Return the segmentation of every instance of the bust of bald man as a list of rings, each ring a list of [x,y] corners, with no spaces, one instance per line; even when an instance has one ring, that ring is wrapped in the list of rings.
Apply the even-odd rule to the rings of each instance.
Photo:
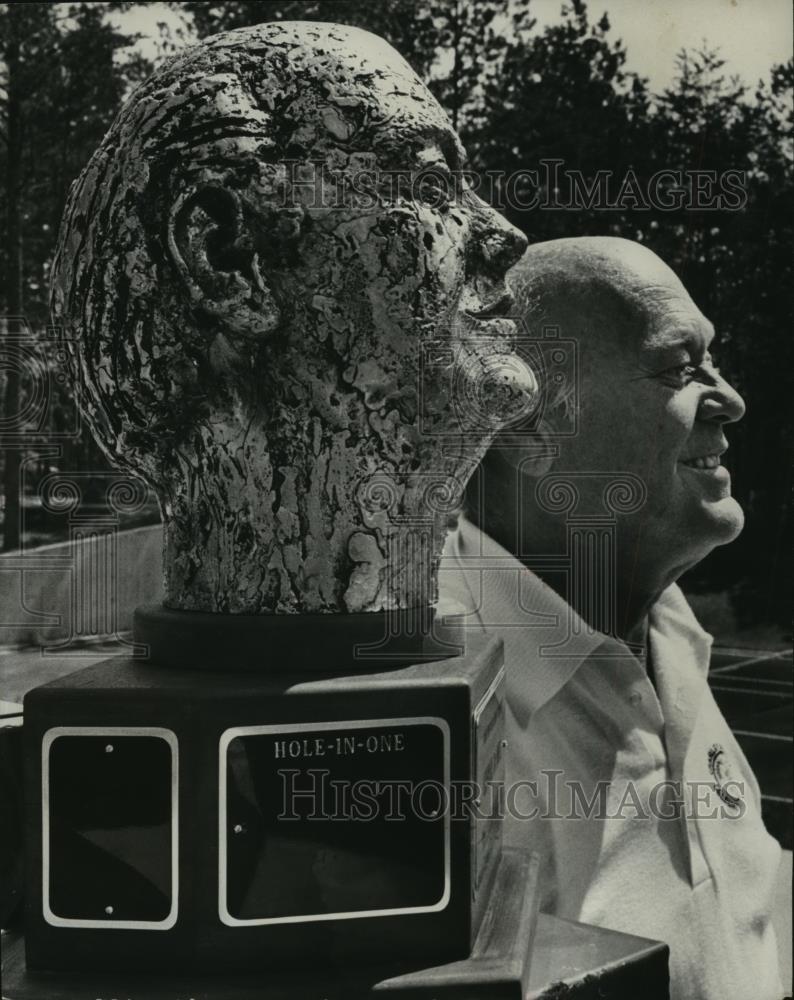
[[[503,636],[507,677],[507,840],[542,854],[543,909],[563,917],[664,941],[670,946],[671,1000],[781,1000],[773,913],[780,848],[763,826],[758,785],[741,747],[720,711],[707,682],[711,644],[675,583],[681,574],[741,530],[743,518],[723,462],[731,424],[744,414],[743,401],[717,369],[710,353],[714,330],[671,269],[646,247],[618,238],[579,238],[532,245],[509,277],[529,347],[551,329],[578,352],[578,379],[547,381],[541,420],[521,438],[506,431],[488,453],[468,513],[449,542],[441,574],[441,592],[470,608],[470,621]]]
[[[71,347],[84,412],[109,460],[144,478],[159,497],[165,529],[165,605],[174,609],[237,613],[378,611],[432,604],[448,515],[494,432],[521,409],[536,385],[513,353],[514,325],[504,317],[504,274],[526,245],[524,238],[459,182],[463,150],[442,109],[400,56],[382,40],[356,29],[323,23],[270,23],[214,36],[167,62],[131,96],[73,189],[65,212],[53,274],[53,313]]]

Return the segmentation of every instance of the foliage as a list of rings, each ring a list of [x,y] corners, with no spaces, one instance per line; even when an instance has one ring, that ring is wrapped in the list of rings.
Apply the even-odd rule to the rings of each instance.
[[[144,77],[151,68],[140,56],[121,62],[117,56],[137,39],[118,32],[107,22],[103,5],[87,3],[69,5],[30,3],[8,5],[0,14],[1,43],[5,49],[14,18],[22,44],[19,67],[24,139],[22,154],[22,209],[25,257],[24,278],[25,313],[36,326],[46,322],[48,314],[48,272],[62,209],[69,187],[103,137],[131,84]],[[3,243],[0,254],[8,250]]]
[[[105,16],[109,9],[125,5],[16,3],[0,7],[0,44],[3,58],[1,111],[4,143],[0,144],[0,165],[5,181],[0,216],[7,238],[0,243],[0,262],[4,279],[0,313],[24,317],[35,335],[42,336],[48,320],[48,279],[61,212],[70,185],[101,140],[129,87],[151,69],[140,56],[120,58],[135,40],[114,29]],[[23,487],[15,470],[32,457],[27,451],[12,447],[4,450],[6,512],[4,538],[5,548],[18,548],[16,496]],[[105,468],[104,459],[87,434],[63,447],[58,461],[62,468]],[[1,383],[4,417],[10,422],[36,387],[9,366]],[[53,379],[49,381],[48,418],[53,429],[68,419],[64,411],[73,409],[72,395]],[[12,321],[7,332],[21,334]]]
[[[585,4],[577,0],[572,6],[564,5],[562,22],[548,26],[543,33],[511,40],[507,46],[500,74],[485,83],[478,126],[466,138],[474,164],[481,170],[500,170],[507,178],[539,167],[537,184],[518,185],[513,196],[503,191],[505,213],[534,240],[549,239],[565,235],[616,233],[627,221],[624,216],[606,215],[601,209],[576,207],[566,190],[553,197],[558,170],[541,168],[543,161],[562,161],[566,170],[579,170],[586,179],[605,169],[622,178],[633,165],[648,112],[649,98],[645,81],[625,70],[626,53],[622,45],[609,39],[610,25],[606,14],[591,27]],[[522,208],[517,203],[531,204],[534,189],[542,206],[551,198],[559,207],[550,209]]]
[[[370,0],[232,0],[218,3],[192,2],[171,5],[191,13],[198,37],[264,22],[298,20],[329,22],[354,25],[383,37],[396,47],[417,72],[425,76],[433,61],[440,41],[439,34],[428,8],[419,6],[412,0],[390,0],[386,3],[374,3]]]

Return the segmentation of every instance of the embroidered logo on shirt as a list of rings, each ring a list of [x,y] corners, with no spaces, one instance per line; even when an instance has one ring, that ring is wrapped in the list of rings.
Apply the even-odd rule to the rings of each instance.
[[[722,801],[727,805],[733,808],[738,808],[741,804],[741,799],[727,790],[726,785],[736,788],[741,788],[740,783],[734,776],[731,770],[730,764],[724,749],[721,744],[715,743],[708,749],[708,768],[714,780],[713,789]]]

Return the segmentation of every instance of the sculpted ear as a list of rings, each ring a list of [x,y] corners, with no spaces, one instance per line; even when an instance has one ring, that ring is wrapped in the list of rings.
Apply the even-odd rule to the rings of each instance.
[[[219,323],[229,334],[258,339],[272,332],[281,323],[281,313],[261,269],[253,235],[248,230],[237,192],[215,186],[208,186],[179,197],[173,206],[169,217],[168,242],[171,258],[179,273],[190,300],[196,308]]]

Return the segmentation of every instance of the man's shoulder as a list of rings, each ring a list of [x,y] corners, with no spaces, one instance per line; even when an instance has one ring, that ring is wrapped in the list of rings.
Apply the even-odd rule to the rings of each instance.
[[[454,529],[449,532],[442,552],[440,586],[446,592],[465,593],[465,587],[474,579],[480,580],[486,572],[491,585],[509,580],[511,584],[510,591],[516,602],[520,601],[520,592],[530,591],[544,595],[547,601],[555,602],[559,608],[567,607],[563,599],[557,595],[515,555],[461,514]]]
[[[508,698],[517,716],[525,720],[565,687],[588,657],[611,644],[627,653],[622,645],[587,627],[565,600],[514,556],[465,518],[461,518],[444,551],[439,579],[441,605],[454,603],[464,609],[464,620],[469,627],[485,629],[503,639],[508,673]]]

